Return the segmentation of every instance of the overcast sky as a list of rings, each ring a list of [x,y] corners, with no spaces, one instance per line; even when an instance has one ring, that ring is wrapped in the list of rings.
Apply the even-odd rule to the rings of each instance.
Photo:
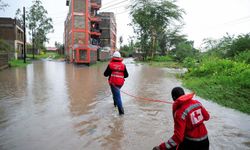
[[[178,0],[177,4],[180,8],[184,9],[186,13],[183,17],[185,25],[183,29],[183,33],[187,35],[189,40],[194,40],[195,44],[197,48],[201,45],[203,38],[212,38],[217,39],[223,37],[227,32],[231,35],[245,34],[250,32],[250,0]],[[100,11],[107,11],[114,12],[116,16],[117,26],[117,42],[120,36],[122,36],[124,40],[123,44],[127,44],[129,37],[133,37],[133,31],[132,27],[128,25],[131,21],[129,14],[129,10],[127,7],[130,1],[128,0],[102,0],[102,7]],[[41,0],[45,8],[48,12],[50,17],[52,18],[55,32],[49,35],[50,43],[45,44],[48,46],[54,46],[55,41],[63,43],[64,20],[65,20],[68,11],[68,7],[65,5],[67,0]],[[8,3],[9,7],[5,8],[5,11],[0,11],[0,17],[14,17],[16,9],[24,6],[28,9],[31,5],[31,0],[1,0],[4,2]],[[117,44],[119,48],[119,41]]]

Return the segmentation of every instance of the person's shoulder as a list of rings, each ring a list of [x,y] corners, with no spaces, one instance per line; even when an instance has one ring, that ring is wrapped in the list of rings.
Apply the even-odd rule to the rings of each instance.
[[[192,104],[202,105],[203,104],[199,101],[195,99],[192,99]]]

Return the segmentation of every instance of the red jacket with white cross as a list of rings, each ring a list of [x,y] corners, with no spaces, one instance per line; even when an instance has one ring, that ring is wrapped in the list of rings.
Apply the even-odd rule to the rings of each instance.
[[[174,127],[174,135],[166,142],[160,144],[159,147],[162,150],[170,149],[178,146],[184,139],[185,138],[197,141],[204,139],[207,137],[207,130],[203,122],[209,120],[209,115],[207,111],[201,104],[201,103],[196,100],[193,100],[194,93],[190,94],[184,95],[175,100],[175,101],[173,105]]]

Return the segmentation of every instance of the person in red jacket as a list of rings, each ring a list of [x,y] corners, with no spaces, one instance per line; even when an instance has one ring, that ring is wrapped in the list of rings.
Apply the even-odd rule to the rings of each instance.
[[[122,103],[120,92],[120,88],[123,86],[125,79],[123,79],[128,77],[128,73],[126,67],[126,65],[122,63],[123,59],[121,58],[121,54],[117,51],[115,51],[111,60],[104,73],[105,78],[106,77],[110,77],[108,79],[110,85],[111,91],[113,95],[114,105],[115,107],[118,106],[118,110],[120,115],[122,115],[124,114],[124,110],[122,104]]]
[[[204,121],[205,121],[209,120],[210,116],[206,109],[205,109],[199,101],[193,99],[194,93],[185,95],[184,90],[180,87],[174,87],[171,93],[174,101],[172,111],[173,109],[174,125],[174,135],[167,141],[162,143],[158,146],[154,147],[153,150],[166,150],[170,149],[175,150],[207,150],[209,149],[209,145],[208,134]]]

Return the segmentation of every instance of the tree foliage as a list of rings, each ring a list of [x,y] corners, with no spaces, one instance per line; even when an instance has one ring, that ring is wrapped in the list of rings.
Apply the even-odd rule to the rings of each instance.
[[[172,52],[175,59],[176,60],[180,62],[183,62],[184,59],[189,57],[191,58],[195,58],[199,53],[199,51],[193,47],[193,41],[187,41],[185,42],[180,42]]]
[[[120,51],[123,57],[131,57],[134,52],[135,45],[133,40],[130,40],[130,43],[127,45],[121,46]]]
[[[246,51],[250,50],[250,33],[244,35],[240,35],[234,40],[233,40],[232,44],[229,49],[227,53],[228,56],[231,57],[235,56],[240,53]]]
[[[232,58],[242,52],[250,50],[250,33],[246,34],[236,36],[238,37],[232,36],[231,36],[228,34],[220,39],[216,40],[210,39],[206,39],[204,42],[205,47],[207,51],[207,54],[223,58]]]
[[[29,31],[30,29],[29,33],[34,39],[34,44],[35,44],[37,48],[39,48],[43,47],[45,42],[48,42],[47,34],[54,31],[53,30],[52,19],[48,17],[47,16],[48,13],[42,5],[42,3],[40,0],[37,0],[33,1],[33,4],[30,9],[27,15],[28,25]]]
[[[45,42],[48,42],[49,39],[48,39],[47,35],[55,30],[53,30],[52,19],[46,15],[48,15],[48,14],[47,10],[43,7],[41,0],[34,0],[32,6],[28,9],[30,10],[26,12],[27,16],[25,21],[26,21],[27,28],[29,29],[29,35],[33,36],[32,37],[32,42],[37,49],[43,49],[44,47]],[[16,18],[22,22],[23,22],[22,14],[20,9],[19,8],[16,12]],[[33,42],[34,40],[34,44]]]
[[[168,33],[173,33],[175,32],[170,32],[168,31],[172,31],[171,24],[172,26],[174,22],[180,22],[182,18],[182,14],[185,12],[181,9],[176,5],[175,5],[173,1],[165,0],[150,0],[152,1],[146,0],[134,0],[132,5],[131,6],[132,24],[134,28],[135,32],[138,36],[138,39],[140,43],[142,52],[143,52],[145,58],[149,56],[154,57],[158,49],[164,53],[166,48],[167,48],[167,45],[171,45],[169,41],[168,41],[171,37],[172,35]]]

